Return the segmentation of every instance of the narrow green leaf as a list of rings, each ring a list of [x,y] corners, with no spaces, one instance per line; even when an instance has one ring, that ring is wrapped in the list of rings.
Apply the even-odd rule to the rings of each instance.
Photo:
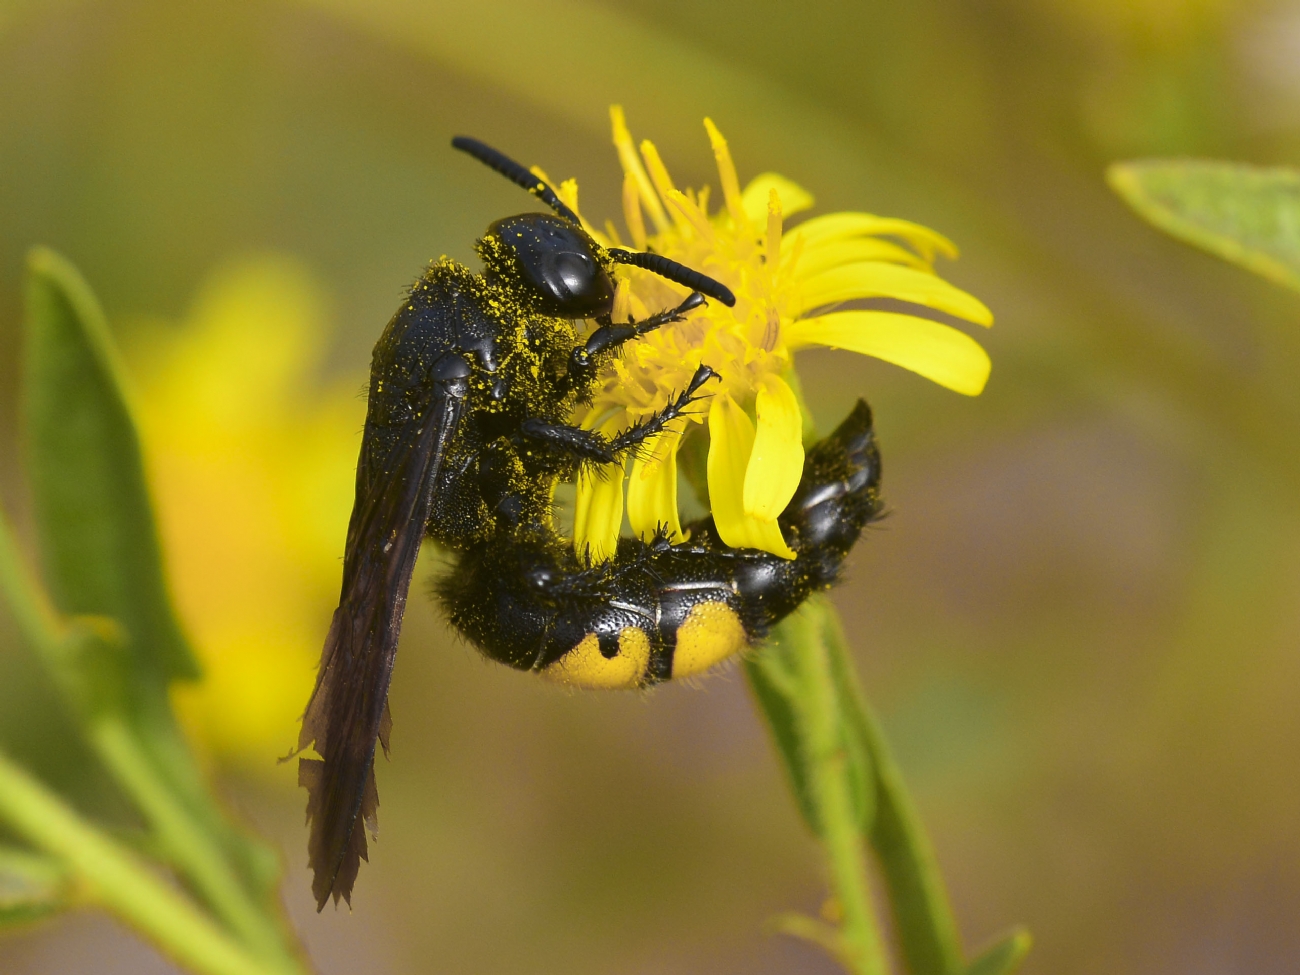
[[[1145,219],[1173,236],[1204,249],[1279,284],[1300,290],[1300,171],[1290,168],[1262,168],[1245,164],[1191,160],[1146,160],[1113,164],[1106,174],[1111,188]]]
[[[298,975],[302,969],[296,958],[258,958],[172,884],[162,879],[140,858],[81,817],[32,775],[0,753],[0,820],[28,842],[67,865],[87,899],[105,907],[161,946],[179,965],[202,975]]]
[[[1032,946],[1032,937],[1026,929],[1016,929],[986,950],[967,967],[965,975],[1012,975],[1018,968]]]
[[[797,913],[792,912],[773,917],[769,923],[769,928],[774,932],[801,939],[817,946],[839,962],[846,972],[855,972],[855,960],[845,941],[843,934],[837,927],[824,921]]]
[[[931,844],[877,723],[861,692],[836,614],[828,606],[825,637],[845,719],[858,743],[869,753],[875,776],[875,812],[869,837],[885,879],[894,918],[899,947],[911,975],[961,975],[965,967],[956,924]]]
[[[125,696],[122,680],[128,669],[123,662],[125,637],[120,626],[107,617],[82,616],[69,620],[62,618],[53,607],[52,601],[24,559],[6,515],[0,509],[0,597],[8,606],[25,640],[44,664],[83,722],[107,710],[122,710]]]
[[[71,899],[70,878],[65,868],[52,858],[7,847],[0,847],[0,928],[34,921],[64,909]]]
[[[119,369],[104,318],[93,294],[74,267],[54,252],[38,248],[29,255],[26,297],[23,406],[28,468],[47,581],[63,614],[108,616],[124,626],[137,667],[161,680],[198,677],[198,667],[173,612],[165,584],[157,534],[146,488],[138,438],[123,392]]]
[[[47,618],[72,619],[53,628],[77,638],[80,617],[112,617],[127,636],[123,671],[113,683],[103,669],[105,653],[61,654],[63,662],[83,661],[83,673],[64,685],[73,688],[100,681],[91,697],[102,700],[119,691],[138,745],[172,792],[204,830],[217,839],[238,870],[242,883],[260,903],[273,900],[278,867],[272,851],[225,820],[212,798],[171,712],[167,685],[172,679],[197,677],[199,670],[174,613],[164,580],[160,550],[144,478],[139,441],[123,389],[117,357],[96,299],[75,268],[54,252],[38,248],[29,255],[24,363],[24,425],[29,473],[44,564],[56,611],[39,611]]]
[[[278,858],[271,849],[225,821],[208,794],[166,706],[165,694],[136,693],[128,706],[129,691],[121,682],[132,670],[123,664],[122,629],[104,617],[61,618],[23,558],[6,518],[0,511],[0,598],[7,602],[26,640],[45,664],[81,720],[88,740],[158,833],[151,852],[176,867],[205,899],[224,906],[226,915],[240,915],[240,896],[232,890],[231,872],[257,905],[273,905],[279,870]],[[215,862],[221,856],[230,860],[229,869]]]
[[[43,657],[57,653],[66,636],[66,626],[58,616],[48,596],[20,552],[15,535],[6,515],[0,509],[0,593],[12,613],[22,635]]]

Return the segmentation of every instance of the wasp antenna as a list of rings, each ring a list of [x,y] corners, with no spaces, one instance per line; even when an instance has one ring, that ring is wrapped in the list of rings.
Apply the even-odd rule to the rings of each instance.
[[[480,141],[469,137],[457,136],[452,141],[453,148],[465,152],[536,196],[561,217],[581,226],[578,216],[561,201],[553,189],[544,181],[504,154]]]
[[[729,307],[734,307],[736,299],[731,290],[716,280],[661,255],[645,252],[634,252],[610,247],[608,253],[615,262],[643,268],[716,300]]]

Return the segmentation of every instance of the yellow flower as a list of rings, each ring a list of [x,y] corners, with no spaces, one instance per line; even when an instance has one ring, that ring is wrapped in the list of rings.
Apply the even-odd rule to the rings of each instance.
[[[356,394],[356,376],[318,392],[312,380],[327,341],[321,284],[300,264],[284,257],[268,256],[227,265],[206,282],[186,322],[136,330],[136,341],[127,351],[139,378],[140,421],[173,590],[204,667],[204,681],[175,687],[178,708],[192,737],[220,759],[273,775],[276,757],[292,746],[338,586],[338,567],[352,495],[352,475],[364,403]]]
[[[707,481],[709,501],[720,538],[730,546],[756,548],[793,559],[776,521],[799,484],[804,459],[800,400],[791,385],[794,352],[816,346],[850,350],[900,365],[961,394],[975,395],[982,391],[991,367],[983,347],[963,332],[929,318],[898,311],[841,308],[845,303],[872,298],[896,299],[989,327],[993,318],[986,305],[940,278],[932,268],[936,256],[956,257],[956,248],[942,235],[909,221],[854,212],[823,214],[786,229],[784,218],[813,206],[811,194],[775,173],[761,174],[742,190],[725,140],[709,118],[704,121],[717,166],[723,204],[711,215],[709,190],[678,190],[653,144],[644,140],[637,151],[620,107],[611,108],[614,141],[624,173],[623,211],[631,247],[657,252],[721,281],[737,295],[733,309],[716,302],[629,344],[607,372],[583,421],[587,427],[612,433],[663,408],[703,362],[721,375],[705,408],[656,439],[652,448],[630,461],[630,471],[617,465],[579,477],[574,533],[576,551],[598,561],[613,556],[622,520],[625,480],[627,516],[633,532],[644,539],[661,527],[682,538],[677,501],[677,454],[686,438],[708,433]],[[639,319],[681,301],[686,289],[639,268],[619,266],[613,320]],[[618,230],[607,220],[604,233],[587,227],[602,244],[623,246]],[[577,212],[577,186],[571,179],[559,187],[560,196]]]

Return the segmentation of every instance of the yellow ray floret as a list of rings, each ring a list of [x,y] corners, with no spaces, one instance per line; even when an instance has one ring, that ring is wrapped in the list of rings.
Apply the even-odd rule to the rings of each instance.
[[[677,452],[680,435],[673,430],[657,436],[646,454],[634,458],[628,478],[627,493],[627,514],[633,533],[642,538],[652,537],[657,530],[664,530],[673,541],[681,541],[684,537],[680,522],[677,500]]]

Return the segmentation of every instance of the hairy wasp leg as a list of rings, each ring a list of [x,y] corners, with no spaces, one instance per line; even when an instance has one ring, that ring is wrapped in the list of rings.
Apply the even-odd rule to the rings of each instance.
[[[667,423],[683,415],[687,407],[698,398],[696,394],[704,383],[717,375],[709,366],[700,365],[686,389],[661,411],[611,438],[597,432],[569,425],[553,424],[534,418],[523,421],[519,428],[525,437],[546,444],[583,460],[606,464],[616,463],[622,455],[663,430]]]
[[[599,328],[588,337],[584,347],[576,351],[585,352],[588,357],[609,348],[613,348],[631,339],[651,332],[670,322],[682,320],[686,313],[704,304],[706,299],[700,292],[693,292],[675,308],[662,311],[641,322],[629,321],[623,324],[608,324]]]
[[[659,312],[640,322],[631,321],[621,324],[609,323],[608,319],[588,337],[585,343],[573,350],[569,370],[569,382],[586,379],[595,367],[597,355],[604,351],[616,348],[626,342],[655,330],[668,323],[682,320],[686,313],[704,304],[706,299],[699,291],[692,293],[676,307]]]
[[[520,427],[521,433],[527,438],[538,442],[580,459],[602,463],[613,463],[615,459],[608,438],[596,432],[569,425],[553,424],[534,418],[524,420]]]
[[[699,398],[695,395],[708,380],[715,378],[720,378],[714,370],[705,365],[700,365],[685,390],[672,402],[662,410],[612,438],[610,443],[616,453],[632,448],[664,430],[668,423],[685,414],[687,407]]]

